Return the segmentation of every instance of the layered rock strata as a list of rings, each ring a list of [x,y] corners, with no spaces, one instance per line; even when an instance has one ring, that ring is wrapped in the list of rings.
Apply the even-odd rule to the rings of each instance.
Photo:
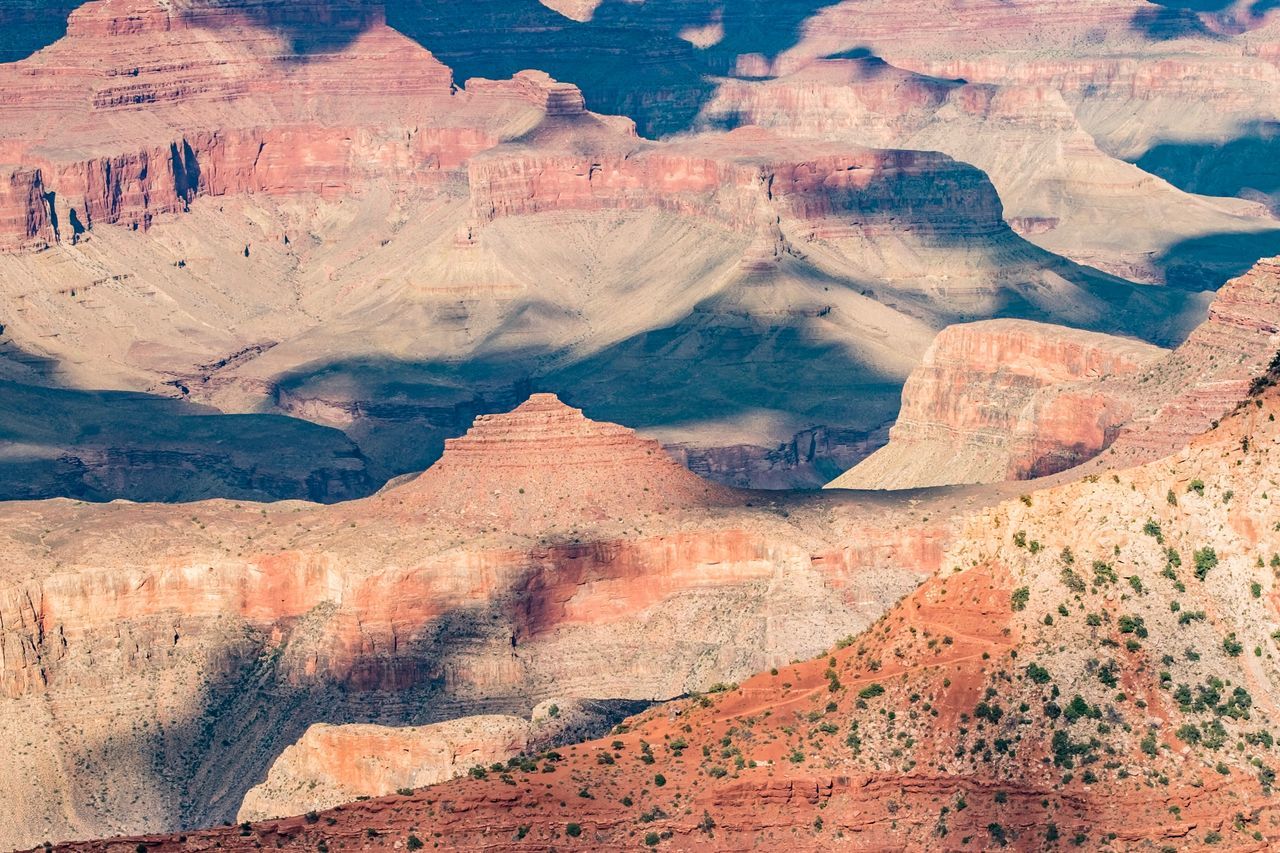
[[[122,851],[140,842],[158,850],[359,845],[388,850],[437,833],[462,847],[497,843],[512,851],[586,842],[596,850],[633,850],[637,842],[699,849],[826,848],[847,844],[943,851],[970,845],[1032,849],[1059,846],[1191,846],[1262,852],[1276,846],[1280,806],[1274,787],[1278,687],[1264,661],[1276,653],[1276,577],[1258,556],[1280,552],[1271,486],[1280,458],[1279,399],[1273,390],[1252,398],[1215,429],[1169,458],[1105,478],[1089,478],[979,510],[947,549],[942,569],[866,631],[811,660],[777,667],[721,691],[646,711],[604,737],[566,750],[530,755],[501,778],[457,780],[408,794],[339,806],[310,824],[303,817],[204,832],[70,844],[67,849]]]
[[[948,483],[1043,477],[1089,461],[1091,471],[1119,464],[1141,464],[1173,452],[1212,426],[1246,398],[1255,379],[1264,372],[1280,345],[1280,266],[1274,258],[1260,261],[1250,272],[1228,282],[1212,299],[1207,318],[1181,345],[1168,353],[1142,344],[1038,324],[1004,321],[949,327],[936,340],[924,364],[914,372],[904,388],[903,412],[886,446],[830,484],[835,487],[900,488]],[[1024,345],[1045,355],[1038,369],[1053,379],[1034,391],[1028,365],[1012,352],[995,353],[1001,330],[1017,329]],[[1070,339],[1093,341],[1102,351],[1128,355],[1090,366],[1055,344]]]
[[[566,406],[553,394],[538,392],[508,414],[479,416],[464,436],[446,440],[443,458],[416,479],[387,490],[380,499],[396,510],[452,516],[455,524],[498,525],[504,530],[537,532],[555,524],[587,523],[643,513],[729,504],[731,493],[700,478],[668,457],[656,440],[639,438],[633,430],[614,424],[591,421],[580,410]]]
[[[1133,413],[1129,400],[1098,391],[1096,384],[1106,376],[1138,372],[1167,354],[1157,347],[1108,336],[1023,321],[995,320],[947,327],[936,339],[904,387],[902,412],[889,434],[890,443],[829,484],[836,488],[897,488],[1032,478],[1071,468],[1108,447]]]
[[[947,497],[918,504],[892,499],[859,503],[840,496],[787,500],[736,493],[706,484],[627,429],[589,421],[549,396],[539,396],[509,415],[485,419],[451,445],[436,469],[365,500],[325,507],[295,502],[261,505],[218,501],[178,505],[13,503],[0,507],[0,559],[6,567],[0,592],[0,720],[18,745],[0,758],[0,798],[14,806],[0,815],[0,844],[175,827],[232,819],[248,787],[263,781],[275,756],[316,722],[425,725],[479,713],[528,715],[538,702],[583,698],[652,700],[675,696],[803,656],[865,625],[937,563],[958,503]]]

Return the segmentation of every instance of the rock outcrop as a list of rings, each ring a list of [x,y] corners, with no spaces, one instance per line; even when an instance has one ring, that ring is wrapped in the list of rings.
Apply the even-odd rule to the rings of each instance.
[[[298,742],[286,748],[274,762],[265,782],[247,791],[236,821],[251,821],[295,815],[328,808],[363,797],[389,795],[400,789],[422,787],[464,775],[474,766],[485,767],[525,751],[529,743],[529,721],[518,717],[486,714],[418,727],[394,727],[363,725],[312,725]]]
[[[511,532],[530,532],[650,513],[725,505],[732,501],[729,492],[700,478],[668,457],[656,440],[639,438],[632,429],[586,419],[580,410],[566,406],[553,394],[538,392],[508,414],[479,416],[464,437],[446,440],[443,457],[427,471],[409,482],[388,488],[380,497],[380,502],[398,512],[422,513],[450,519],[453,524],[488,527],[492,525]]]
[[[1129,400],[1098,389],[1099,380],[1109,376],[1139,372],[1163,357],[1167,351],[1146,344],[1083,331],[1023,321],[995,320],[951,326],[940,333],[904,387],[901,413],[889,433],[890,443],[829,484],[834,488],[900,488],[1034,478],[1073,467],[1107,448],[1134,413]]]
[[[454,89],[452,72],[419,46],[385,25],[379,4],[314,2],[287,6],[250,0],[225,4],[170,5],[140,0],[95,0],[72,13],[65,38],[28,59],[0,69],[0,162],[22,164],[4,171],[7,187],[0,195],[0,247],[12,249],[76,240],[95,225],[114,224],[146,229],[157,216],[185,210],[196,197],[257,193],[335,198],[353,194],[378,181],[439,188],[455,177],[467,158],[533,123],[533,113],[557,115],[582,104],[577,89],[535,73],[479,86],[476,95]],[[289,25],[308,19],[324,22],[325,49],[307,54],[287,36]]]
[[[1004,231],[999,198],[985,176],[968,166],[933,152],[865,149],[847,145],[789,142],[770,132],[749,128],[722,135],[705,136],[665,145],[614,143],[617,152],[568,153],[562,147],[582,145],[577,135],[539,137],[536,149],[508,146],[473,158],[468,169],[474,217],[484,219],[562,210],[598,210],[657,209],[709,218],[729,228],[753,233],[782,216],[802,223],[808,238],[907,232],[935,240],[992,238]]]
[[[234,818],[246,789],[262,781],[277,754],[318,721],[420,726],[483,713],[527,715],[541,702],[581,699],[663,700],[806,655],[866,625],[938,563],[958,504],[948,496],[922,502],[746,495],[704,483],[629,429],[593,422],[548,396],[538,396],[510,415],[485,418],[451,446],[437,468],[367,499],[325,507],[301,503],[80,504],[69,501],[0,504],[0,721],[19,745],[0,756],[1,844],[188,826]]]
[[[1276,578],[1260,557],[1280,553],[1272,483],[1280,470],[1280,399],[1273,389],[1253,398],[1194,444],[1169,458],[1105,478],[1089,478],[976,511],[947,550],[942,570],[889,611],[875,627],[808,661],[783,665],[708,695],[657,707],[628,721],[608,736],[572,748],[530,755],[503,778],[461,779],[404,795],[342,805],[310,823],[300,818],[172,836],[134,837],[66,846],[76,850],[254,849],[258,844],[295,849],[357,844],[384,850],[438,833],[460,847],[499,842],[513,851],[584,841],[599,850],[634,850],[639,835],[647,844],[724,850],[767,846],[824,850],[855,839],[861,845],[943,851],[970,845],[1038,849],[1068,840],[1080,846],[1211,846],[1259,852],[1276,846],[1277,687],[1265,661],[1276,654]]]
[[[1118,282],[1032,246],[1005,224],[998,192],[978,169],[933,151],[895,150],[748,128],[654,141],[639,138],[630,118],[593,114],[581,89],[537,71],[459,81],[431,52],[385,24],[376,3],[161,3],[156,0],[95,0],[76,9],[65,38],[0,71],[0,161],[7,164],[0,186],[0,316],[15,345],[54,368],[65,385],[177,394],[229,413],[284,413],[346,431],[380,480],[428,466],[477,413],[500,411],[537,385],[636,425],[723,482],[756,486],[814,485],[860,459],[870,447],[787,448],[800,434],[880,436],[894,415],[900,384],[940,326],[1007,312],[1167,341],[1203,306],[1178,293],[1145,294],[1139,310],[1115,309]],[[668,9],[677,32],[712,24],[706,9]],[[726,9],[721,22],[728,42],[743,13]],[[548,27],[581,27],[534,7]],[[652,10],[625,9],[626,27]],[[710,29],[689,35],[706,45]]]
[[[1133,342],[1016,321],[998,321],[949,327],[936,340],[924,364],[913,373],[904,389],[903,410],[886,446],[832,482],[832,487],[891,488],[1043,477],[1088,461],[1092,472],[1119,465],[1143,464],[1173,452],[1212,426],[1246,397],[1255,378],[1264,372],[1280,345],[1280,263],[1270,258],[1259,262],[1250,272],[1227,283],[1213,298],[1206,319],[1171,353]],[[1025,346],[1044,355],[1045,387],[1027,377],[1029,364],[1007,349],[1003,354],[985,350],[1001,337],[987,338],[985,332],[1016,329]],[[1121,357],[1093,364],[1073,358],[1055,343],[1072,339],[1091,342]]]
[[[1235,199],[1210,199],[1186,193],[1100,149],[1051,79],[976,83],[963,69],[944,69],[935,77],[895,67],[874,56],[817,60],[783,76],[764,79],[725,79],[701,113],[704,124],[757,124],[787,136],[824,139],[891,148],[936,150],[983,169],[999,192],[1007,222],[1029,240],[1049,250],[1129,279],[1194,287],[1225,279],[1242,259],[1206,245],[1201,253],[1187,252],[1172,265],[1167,255],[1175,247],[1212,235],[1219,241],[1230,235],[1261,237],[1278,225],[1262,206]]]
[[[1118,391],[1144,403],[1139,415],[1117,436],[1112,463],[1133,464],[1166,455],[1185,445],[1190,438],[1212,427],[1248,395],[1252,381],[1264,371],[1280,347],[1280,258],[1260,260],[1248,273],[1230,281],[1219,290],[1209,307],[1208,317],[1169,357]]]

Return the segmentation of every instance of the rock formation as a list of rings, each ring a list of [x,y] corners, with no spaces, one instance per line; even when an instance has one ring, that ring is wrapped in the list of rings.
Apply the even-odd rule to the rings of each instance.
[[[943,331],[904,389],[903,410],[886,446],[830,484],[842,488],[905,488],[946,483],[1030,479],[1060,472],[1107,451],[1090,469],[1138,464],[1170,454],[1207,429],[1246,397],[1253,379],[1265,369],[1280,343],[1280,270],[1275,259],[1261,260],[1250,272],[1227,283],[1213,298],[1207,319],[1179,347],[1168,353],[1133,342],[1037,324],[1002,321],[955,326]],[[1090,364],[1056,345],[1067,340],[1089,341],[1120,358]],[[996,353],[1010,329],[1017,331],[1018,348]],[[1021,354],[1028,350],[1039,354],[1030,364]]]
[[[841,844],[944,850],[960,846],[1212,846],[1251,851],[1275,847],[1280,810],[1275,785],[1277,686],[1268,663],[1277,653],[1276,566],[1280,566],[1280,536],[1274,527],[1274,481],[1280,470],[1280,397],[1265,383],[1217,428],[1165,460],[1041,491],[975,512],[946,551],[940,571],[861,635],[844,640],[815,659],[775,668],[714,692],[643,712],[601,739],[513,763],[503,778],[463,779],[398,796],[342,805],[310,823],[301,818],[262,822],[249,827],[68,845],[77,850],[252,848],[260,844],[299,849],[357,843],[379,849],[439,836],[458,846],[497,843],[514,850],[585,843],[602,850],[634,849],[636,843],[735,850],[766,845],[820,849]]]
[[[1100,149],[1052,81],[975,83],[961,70],[944,78],[906,71],[873,56],[816,60],[785,76],[762,79],[725,79],[703,111],[704,124],[757,124],[790,136],[830,139],[895,148],[937,150],[983,169],[999,192],[1007,222],[1031,241],[1051,251],[1130,279],[1197,287],[1224,280],[1242,259],[1208,246],[1169,265],[1168,251],[1204,237],[1264,235],[1278,226],[1264,207],[1234,199],[1193,197]]]
[[[598,702],[562,698],[537,704],[530,719],[500,715],[469,716],[430,725],[401,727],[360,724],[339,725],[315,724],[275,759],[265,781],[248,791],[235,819],[240,822],[291,816],[332,807],[350,801],[401,792],[508,764],[525,754],[605,735],[617,722],[648,704],[643,702]]]
[[[393,511],[435,515],[459,526],[497,527],[505,531],[535,533],[546,529],[652,513],[725,505],[732,501],[729,491],[705,482],[667,456],[657,441],[642,439],[627,427],[587,420],[580,410],[565,406],[554,394],[537,393],[508,414],[479,416],[464,437],[446,440],[444,454],[434,466],[412,481],[391,487],[380,498]]]
[[[0,720],[18,746],[0,757],[0,844],[197,825],[233,818],[248,787],[262,782],[275,757],[316,722],[426,725],[481,713],[528,715],[539,702],[579,699],[665,699],[809,654],[867,624],[937,564],[959,504],[947,495],[923,502],[755,497],[706,484],[627,429],[591,421],[545,394],[507,415],[482,419],[428,472],[367,499],[325,507],[302,503],[83,504],[61,501],[0,504]]]
[[[0,72],[0,162],[9,163],[0,190],[0,316],[14,345],[57,372],[30,381],[179,395],[232,414],[286,414],[343,430],[357,444],[375,482],[428,466],[476,414],[499,412],[541,386],[637,427],[724,483],[813,486],[861,459],[875,442],[820,442],[779,452],[805,434],[881,436],[895,414],[901,384],[938,329],[958,320],[1015,315],[1175,344],[1198,319],[1204,303],[1182,292],[1136,288],[1038,249],[1008,227],[997,190],[978,169],[935,152],[933,142],[872,149],[796,119],[793,127],[744,128],[658,141],[639,138],[630,119],[587,111],[602,100],[536,70],[458,80],[433,52],[436,44],[466,68],[459,41],[445,31],[418,44],[386,24],[376,3],[159,3],[154,0],[95,0],[75,10],[64,38]],[[717,23],[726,37],[705,55],[729,50],[746,12],[728,9],[717,22],[695,7],[614,9],[608,26],[670,25],[673,34]],[[930,103],[956,86],[915,76],[903,87],[904,100]],[[592,26],[533,10],[550,29]],[[864,94],[892,125],[891,97]],[[59,481],[59,472],[41,470],[37,482]]]
[[[1076,466],[1107,448],[1134,413],[1128,400],[1099,391],[1097,382],[1107,376],[1139,372],[1167,353],[1157,347],[1108,336],[1023,321],[995,320],[948,327],[937,337],[904,387],[902,410],[889,435],[890,443],[829,484],[836,488],[900,488],[1034,478]]]
[[[463,775],[471,768],[503,761],[527,749],[529,741],[529,722],[516,716],[488,715],[462,718],[420,727],[392,727],[361,725],[333,726],[322,724],[312,725],[298,742],[286,748],[274,762],[265,782],[247,791],[236,821],[250,821],[289,816],[331,807],[363,797],[391,794],[400,789],[423,787]]]

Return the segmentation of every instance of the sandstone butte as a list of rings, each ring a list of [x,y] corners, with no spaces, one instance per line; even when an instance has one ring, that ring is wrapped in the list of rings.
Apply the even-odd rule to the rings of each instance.
[[[421,726],[484,712],[528,717],[537,703],[595,699],[664,700],[804,657],[867,625],[938,565],[952,517],[977,498],[960,492],[860,499],[738,492],[705,483],[628,429],[588,420],[550,395],[539,394],[513,412],[482,419],[420,478],[394,482],[372,498],[325,507],[301,502],[89,505],[65,500],[0,504],[0,694],[0,723],[16,745],[0,757],[0,844],[18,846],[52,838],[100,836],[230,821],[279,754],[317,721]]]
[[[466,778],[402,794],[349,803],[313,816],[264,821],[245,826],[64,845],[61,849],[116,851],[287,848],[401,849],[421,842],[453,849],[759,849],[962,849],[1083,847],[1268,850],[1280,843],[1280,800],[1274,790],[1279,689],[1274,682],[1280,550],[1275,499],[1280,482],[1279,357],[1232,412],[1186,447],[1158,461],[1040,490],[978,510],[965,519],[935,573],[863,632],[804,662],[783,664],[709,693],[654,707],[617,726],[611,735],[568,748],[525,756]]]
[[[1224,286],[1209,305],[1208,318],[1177,348],[1168,352],[1134,341],[1021,321],[1000,320],[951,326],[940,333],[904,387],[902,414],[891,431],[888,444],[829,484],[838,488],[896,488],[1041,477],[1071,468],[1108,451],[1094,466],[1131,465],[1169,454],[1203,431],[1245,395],[1250,384],[1272,358],[1280,330],[1280,263],[1270,258]]]

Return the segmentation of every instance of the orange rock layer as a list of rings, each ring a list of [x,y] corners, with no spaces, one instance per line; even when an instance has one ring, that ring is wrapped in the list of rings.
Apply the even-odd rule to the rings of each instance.
[[[1097,390],[1097,381],[1107,376],[1132,373],[1150,365],[1166,353],[1157,347],[1100,334],[1018,320],[995,320],[950,326],[940,333],[904,387],[902,408],[887,445],[830,484],[842,488],[896,488],[1026,478],[1054,473],[1077,465],[1109,446],[1133,412],[1129,400]]]

